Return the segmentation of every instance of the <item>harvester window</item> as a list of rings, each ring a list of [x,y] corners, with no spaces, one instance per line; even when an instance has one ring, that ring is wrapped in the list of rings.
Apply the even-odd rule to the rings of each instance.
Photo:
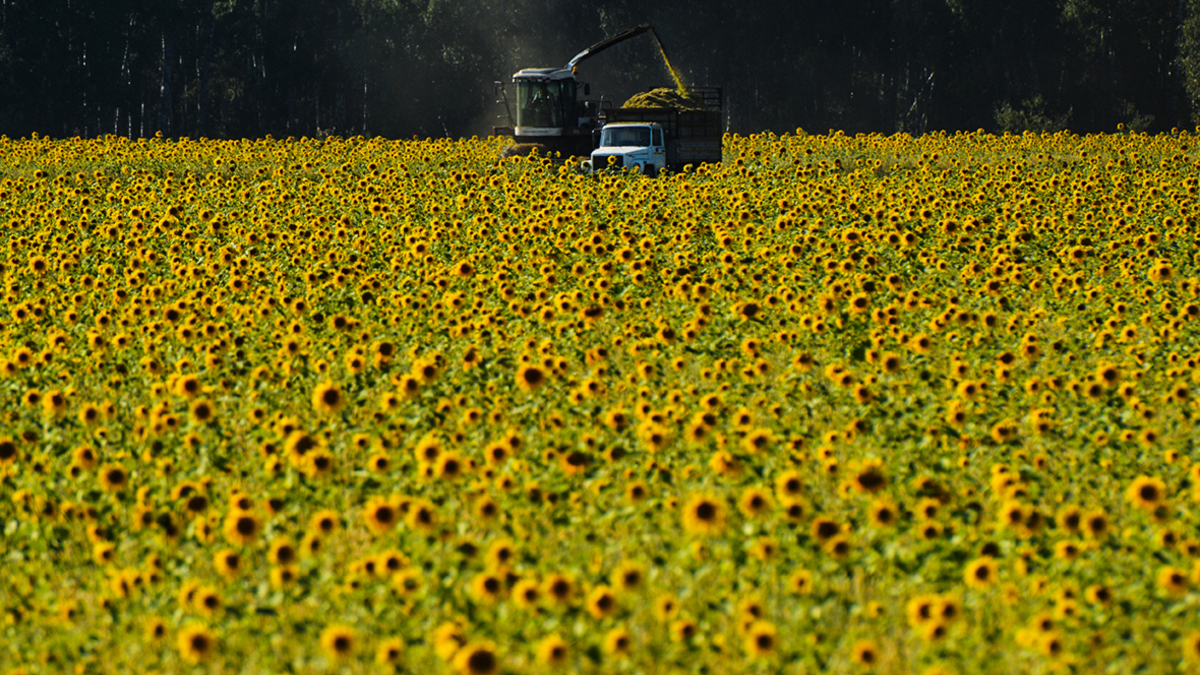
[[[518,104],[517,113],[517,127],[554,128],[561,128],[565,126],[564,120],[573,115],[575,106],[575,81],[521,81],[517,83]]]

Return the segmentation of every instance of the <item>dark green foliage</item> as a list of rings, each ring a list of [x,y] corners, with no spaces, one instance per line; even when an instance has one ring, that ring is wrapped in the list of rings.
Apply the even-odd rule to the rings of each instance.
[[[911,133],[947,129],[1112,131],[1119,122],[1134,130],[1158,131],[1200,123],[1200,0],[1020,0],[1002,3],[973,0],[765,0],[749,3],[665,0],[582,3],[559,0],[175,0],[47,0],[4,3],[0,10],[0,133],[95,136],[101,134],[230,137],[375,134],[396,137],[484,134],[503,121],[491,85],[523,67],[558,66],[596,40],[642,22],[652,22],[686,83],[724,86],[729,131],[843,130]],[[592,84],[592,97],[616,103],[654,87],[674,85],[653,41],[634,38],[582,64],[579,77]]]

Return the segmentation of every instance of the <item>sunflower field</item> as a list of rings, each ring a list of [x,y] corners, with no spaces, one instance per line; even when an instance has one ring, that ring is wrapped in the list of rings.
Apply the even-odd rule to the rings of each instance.
[[[796,134],[726,137],[726,162],[651,179],[621,172],[594,177],[541,157],[500,159],[500,141],[0,139],[0,277],[0,672],[15,673],[866,673],[1190,672],[1200,668],[1200,469],[1192,420],[1200,411],[1200,206],[1195,135],[814,135]]]

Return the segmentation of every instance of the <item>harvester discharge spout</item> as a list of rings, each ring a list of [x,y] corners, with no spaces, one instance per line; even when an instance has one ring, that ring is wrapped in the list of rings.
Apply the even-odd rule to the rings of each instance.
[[[572,70],[582,61],[608,48],[648,31],[652,34],[657,43],[658,39],[649,23],[628,29],[590,46],[576,55],[568,63],[565,69]]]

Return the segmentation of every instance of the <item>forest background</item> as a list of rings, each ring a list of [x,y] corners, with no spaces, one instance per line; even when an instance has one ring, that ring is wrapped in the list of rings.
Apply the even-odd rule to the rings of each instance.
[[[710,0],[621,0],[599,3],[547,0],[0,0],[0,133],[15,137],[38,133],[58,137],[107,135],[215,138],[359,135],[405,138],[488,134],[493,125],[506,123],[493,85],[523,67],[561,66],[589,44],[644,21],[654,24],[674,65],[690,84],[723,86],[727,130],[744,134],[765,131],[923,132],[941,130],[1114,132],[1120,122],[1131,130],[1157,132],[1200,124],[1200,0],[988,0],[759,0],[738,3]],[[672,81],[652,40],[643,35],[582,63],[580,73],[593,95],[618,105],[633,93]]]

